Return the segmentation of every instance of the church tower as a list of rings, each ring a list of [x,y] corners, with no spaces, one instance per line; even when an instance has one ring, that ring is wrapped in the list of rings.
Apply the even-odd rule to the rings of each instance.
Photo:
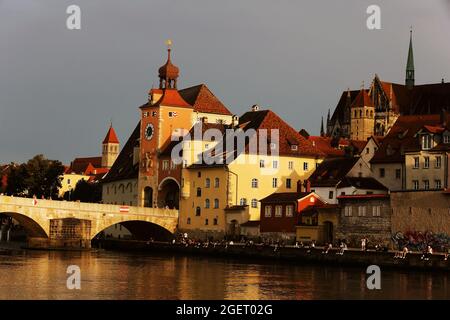
[[[118,139],[115,131],[111,124],[106,136],[102,143],[102,159],[101,164],[103,168],[111,168],[113,164],[117,158],[119,153],[119,141]]]
[[[350,139],[355,140],[366,140],[373,135],[374,131],[374,119],[375,109],[373,103],[366,90],[362,87],[358,95],[355,99],[351,105],[350,112],[351,123],[350,134]]]
[[[406,70],[405,85],[406,85],[408,89],[412,89],[414,87],[415,83],[415,79],[414,60],[413,54],[412,35],[412,28],[410,31],[410,39],[408,55]]]

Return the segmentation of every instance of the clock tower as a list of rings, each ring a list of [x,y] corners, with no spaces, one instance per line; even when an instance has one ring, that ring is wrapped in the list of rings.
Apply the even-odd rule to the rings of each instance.
[[[167,205],[160,195],[162,190],[166,195],[169,190],[163,190],[164,186],[159,178],[160,156],[162,151],[170,144],[172,135],[182,135],[192,127],[192,118],[193,108],[180,95],[177,88],[177,82],[179,74],[179,68],[172,63],[171,58],[171,42],[168,40],[168,54],[166,63],[159,68],[159,89],[152,88],[149,93],[148,98],[148,102],[140,107],[141,115],[140,142],[140,166],[138,184],[139,191],[138,196],[138,202],[140,206],[153,207],[164,207]],[[174,183],[179,185],[179,180]],[[170,186],[173,189],[174,182]]]

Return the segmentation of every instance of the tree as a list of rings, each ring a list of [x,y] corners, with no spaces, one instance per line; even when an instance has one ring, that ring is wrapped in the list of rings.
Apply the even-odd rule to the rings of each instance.
[[[61,186],[61,182],[64,171],[64,167],[60,161],[47,159],[42,155],[37,155],[26,163],[12,169],[8,176],[8,180],[7,193],[13,195],[35,196],[39,198],[43,197],[48,198],[58,198],[58,191]]]
[[[91,183],[83,179],[78,182],[73,192],[71,193],[70,200],[75,201],[97,203],[101,201],[102,193],[101,185],[98,183]]]

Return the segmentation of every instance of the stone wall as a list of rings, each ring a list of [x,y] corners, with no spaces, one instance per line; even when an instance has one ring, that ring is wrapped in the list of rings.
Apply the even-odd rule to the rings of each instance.
[[[373,246],[377,244],[382,244],[388,246],[391,244],[391,211],[388,197],[384,199],[344,199],[340,200],[341,208],[338,225],[336,229],[336,240],[345,239],[348,245],[354,247],[359,247],[361,243],[360,240],[365,236],[369,241],[368,245]],[[373,211],[374,206],[380,206],[380,216],[374,216]],[[359,216],[358,209],[361,205],[367,209],[364,215]],[[352,208],[351,216],[345,216],[345,206]]]

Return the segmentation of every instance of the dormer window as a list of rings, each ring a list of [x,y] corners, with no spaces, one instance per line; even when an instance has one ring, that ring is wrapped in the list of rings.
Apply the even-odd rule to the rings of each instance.
[[[423,150],[427,150],[431,149],[432,139],[431,135],[423,135],[422,138],[422,148]]]
[[[296,145],[291,145],[291,150],[293,151],[297,151],[298,150],[298,146]]]

